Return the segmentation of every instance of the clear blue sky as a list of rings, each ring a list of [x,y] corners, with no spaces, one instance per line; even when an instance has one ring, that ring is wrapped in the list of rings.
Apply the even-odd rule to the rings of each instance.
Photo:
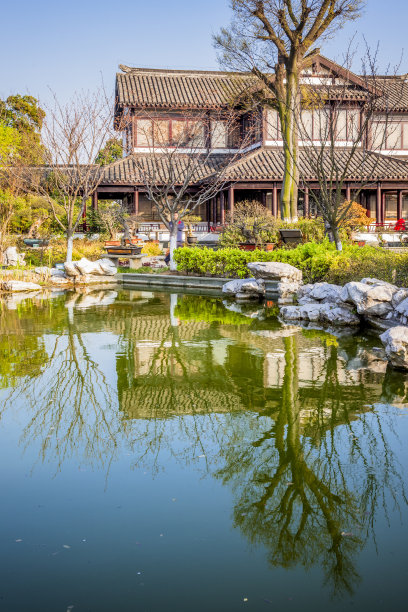
[[[61,98],[67,97],[75,89],[92,88],[98,84],[102,74],[107,87],[113,88],[114,75],[119,63],[137,66],[180,68],[217,68],[216,56],[212,46],[211,35],[230,20],[229,0],[73,0],[64,3],[47,0],[4,2],[1,10],[2,26],[0,77],[0,98],[13,93],[28,93],[43,99],[49,98],[49,87]],[[338,33],[335,38],[324,46],[323,52],[338,61],[355,32],[361,42],[363,33],[372,47],[380,41],[382,69],[389,62],[397,64],[407,40],[408,0],[368,0],[363,18]],[[408,48],[399,71],[408,73]]]

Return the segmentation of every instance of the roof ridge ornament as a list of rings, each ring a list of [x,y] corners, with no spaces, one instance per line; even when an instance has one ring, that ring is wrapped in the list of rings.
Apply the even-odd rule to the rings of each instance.
[[[130,73],[136,70],[137,70],[137,68],[133,68],[122,64],[119,64],[119,69],[123,71],[122,72],[126,73]]]

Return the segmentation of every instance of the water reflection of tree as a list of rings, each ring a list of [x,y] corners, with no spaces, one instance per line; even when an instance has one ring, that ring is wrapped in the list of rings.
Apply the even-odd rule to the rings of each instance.
[[[387,493],[396,501],[395,490],[402,491],[402,499],[406,502],[403,484],[380,418],[375,412],[361,416],[363,437],[353,436],[352,422],[364,396],[364,387],[360,389],[353,401],[348,393],[346,402],[343,391],[348,389],[339,384],[337,350],[336,346],[329,347],[324,382],[316,399],[315,417],[311,426],[302,422],[302,403],[298,387],[298,354],[296,337],[284,338],[285,350],[285,369],[281,403],[275,422],[269,424],[252,444],[239,447],[227,447],[225,454],[225,467],[216,474],[226,483],[232,484],[236,495],[234,522],[252,543],[266,545],[270,563],[275,566],[289,567],[300,563],[306,568],[319,563],[334,594],[353,591],[360,579],[356,567],[356,556],[369,535],[375,511],[382,505],[387,513]]]
[[[27,447],[35,440],[40,442],[39,460],[56,463],[57,471],[66,459],[81,449],[84,461],[90,464],[109,464],[113,457],[117,444],[117,435],[120,428],[120,420],[114,410],[112,389],[98,363],[91,355],[86,342],[86,334],[82,333],[71,319],[63,303],[53,311],[53,317],[48,321],[49,331],[45,338],[42,334],[40,343],[42,356],[41,367],[33,368],[30,364],[34,363],[38,351],[36,342],[32,347],[32,336],[25,334],[21,346],[21,361],[29,366],[20,371],[18,385],[9,395],[0,411],[0,415],[23,400],[29,406],[30,416],[21,436],[21,443]]]
[[[158,326],[145,374],[138,373],[134,360],[137,337],[132,336],[127,308],[117,314],[124,323],[117,362],[119,401],[122,413],[115,412],[116,404],[105,376],[87,347],[86,326],[70,320],[64,307],[52,316],[59,324],[47,331],[47,368],[37,368],[23,375],[19,390],[14,390],[8,404],[20,395],[30,402],[31,416],[22,436],[27,446],[37,439],[41,441],[40,460],[56,462],[59,468],[65,459],[81,452],[87,464],[110,465],[123,439],[136,466],[147,465],[153,470],[160,470],[169,454],[185,465],[205,454],[205,470],[232,485],[235,493],[234,521],[250,541],[267,547],[269,560],[275,566],[320,565],[335,594],[352,591],[360,580],[355,566],[357,554],[373,531],[373,517],[381,504],[386,512],[389,494],[396,503],[405,497],[403,482],[387,436],[390,426],[370,407],[397,382],[387,374],[383,389],[339,377],[339,349],[336,343],[326,346],[319,383],[300,386],[298,338],[294,335],[284,338],[285,357],[284,380],[282,389],[265,389],[262,380],[261,357],[248,347],[231,342],[222,364],[216,361],[214,343],[218,323],[192,328],[190,321],[177,323],[174,310],[171,314],[172,325]],[[29,343],[25,357],[28,362],[33,349]],[[274,408],[258,410],[261,403]]]

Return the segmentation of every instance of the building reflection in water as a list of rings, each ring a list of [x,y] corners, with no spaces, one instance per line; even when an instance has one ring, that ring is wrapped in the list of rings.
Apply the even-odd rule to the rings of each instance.
[[[20,402],[29,402],[29,416],[20,438],[24,447],[39,443],[39,461],[55,462],[57,472],[70,457],[106,470],[125,450],[132,455],[133,467],[148,466],[153,472],[164,469],[169,456],[186,466],[200,453],[206,455],[205,471],[232,488],[234,497],[233,522],[252,544],[265,546],[271,566],[321,566],[334,594],[353,591],[359,582],[357,567],[358,554],[372,535],[375,512],[388,512],[388,504],[405,504],[404,478],[393,452],[393,410],[379,410],[380,403],[405,405],[407,379],[392,372],[367,338],[347,335],[337,338],[324,332],[291,326],[281,327],[273,313],[258,306],[244,312],[217,299],[200,296],[155,295],[149,292],[122,291],[63,295],[53,300],[24,300],[17,309],[3,308],[0,313],[0,344],[3,355],[0,377],[2,388],[10,388],[2,412],[13,409]],[[99,362],[95,342],[102,337],[113,349],[116,361],[115,386]]]

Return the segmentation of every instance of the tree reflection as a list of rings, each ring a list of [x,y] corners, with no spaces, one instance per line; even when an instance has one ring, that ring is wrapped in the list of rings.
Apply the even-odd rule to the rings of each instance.
[[[22,401],[29,406],[30,417],[22,432],[21,443],[26,447],[31,446],[34,440],[40,441],[39,460],[55,463],[57,472],[66,459],[81,450],[84,461],[90,464],[111,462],[117,446],[117,435],[120,428],[120,422],[112,406],[114,393],[96,359],[92,356],[86,341],[86,334],[82,333],[70,315],[70,311],[61,303],[55,308],[45,328],[50,327],[50,333],[44,334],[44,328],[32,334],[25,333],[22,337],[18,362],[26,364],[19,372],[18,386],[12,390],[1,409],[0,416],[8,409]],[[41,363],[35,367],[39,350],[41,350]]]
[[[406,503],[403,478],[390,442],[393,416],[374,408],[377,401],[406,400],[407,388],[389,369],[385,375],[358,366],[358,376],[344,365],[348,361],[358,363],[359,339],[336,340],[326,334],[308,340],[310,347],[323,355],[313,377],[301,371],[305,336],[295,328],[278,339],[277,323],[273,323],[273,338],[284,350],[283,383],[268,387],[263,376],[272,337],[251,335],[252,323],[238,328],[213,298],[197,300],[205,313],[204,322],[193,308],[195,300],[172,297],[154,305],[145,298],[141,309],[109,305],[98,310],[105,330],[115,334],[117,389],[112,390],[86,333],[96,311],[80,320],[61,303],[49,317],[40,333],[27,335],[27,343],[22,342],[18,363],[36,364],[25,371],[1,412],[19,397],[29,402],[30,414],[21,439],[25,447],[40,439],[40,461],[55,462],[59,470],[66,459],[80,456],[90,465],[109,467],[123,443],[135,467],[145,466],[154,472],[164,469],[169,456],[186,465],[204,457],[202,470],[232,486],[234,493],[234,523],[254,545],[265,545],[270,563],[283,568],[320,566],[334,595],[353,592],[360,580],[356,565],[357,555],[369,537],[374,538],[374,516],[380,507],[387,514],[390,503]],[[13,364],[7,380],[12,381],[17,369]],[[18,357],[10,352],[10,363]]]
[[[318,563],[324,571],[326,583],[330,584],[334,596],[353,592],[360,579],[356,567],[356,558],[369,534],[375,512],[381,504],[387,513],[387,494],[396,501],[395,490],[401,491],[405,503],[404,484],[385,434],[381,418],[372,411],[361,418],[361,439],[354,435],[352,426],[356,404],[364,400],[364,389],[360,388],[354,401],[346,400],[338,378],[337,346],[330,346],[325,364],[325,378],[315,405],[315,412],[311,424],[309,410],[306,424],[302,416],[302,408],[305,404],[298,386],[298,354],[296,337],[284,338],[285,352],[285,368],[281,402],[276,420],[266,427],[256,441],[238,449],[229,447],[225,455],[225,467],[216,474],[225,483],[231,483],[235,492],[234,522],[252,543],[265,545],[268,550],[268,559],[272,565],[287,568],[301,563],[306,569]]]

